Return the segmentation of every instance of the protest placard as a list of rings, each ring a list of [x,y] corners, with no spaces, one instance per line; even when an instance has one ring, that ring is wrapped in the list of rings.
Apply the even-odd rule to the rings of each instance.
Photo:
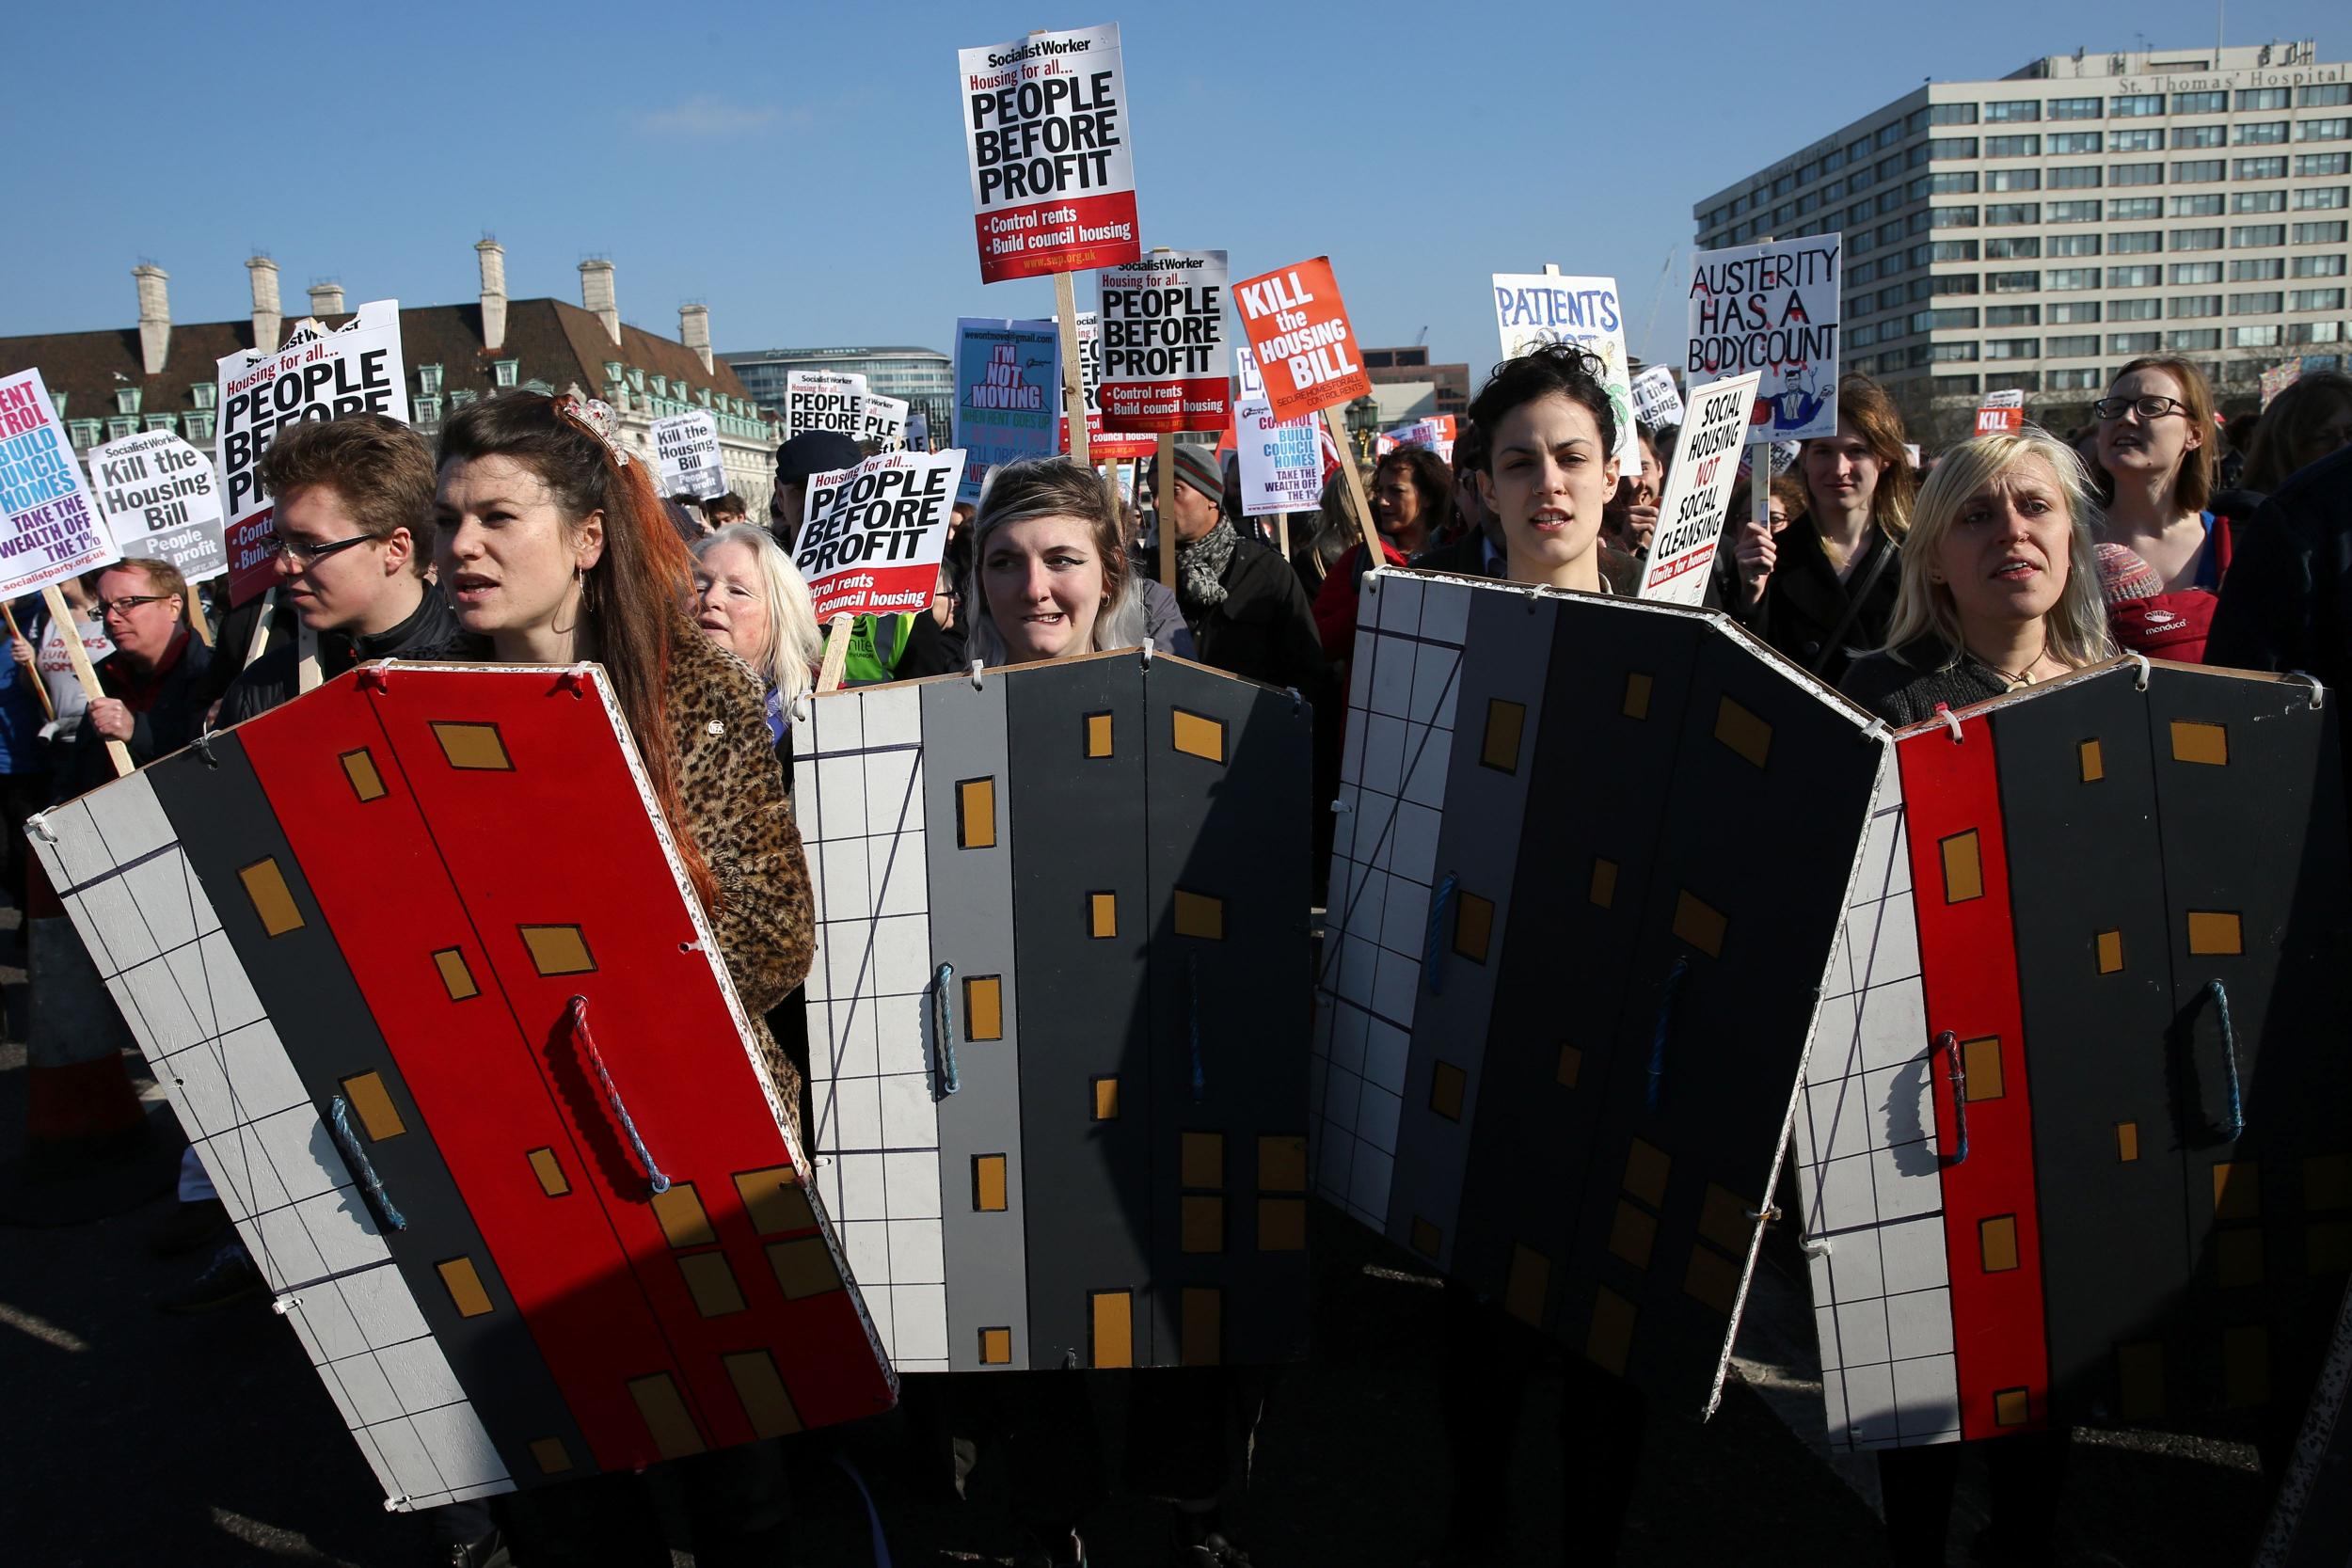
[[[2278,396],[2299,380],[2304,362],[2297,358],[2265,369],[2260,374],[2260,409],[2265,412]]]
[[[1096,312],[1076,312],[1075,321],[1083,398],[1088,434],[1088,462],[1096,463],[1133,460],[1152,456],[1155,449],[1152,436],[1104,432],[1102,395],[1103,344],[1100,317]],[[1075,455],[1066,414],[1058,424],[1059,451]]]
[[[162,560],[175,566],[189,583],[200,582],[224,574],[227,566],[219,487],[210,460],[174,433],[153,430],[107,443],[89,452],[89,468],[97,501],[117,549],[125,557]]]
[[[807,582],[819,624],[839,616],[902,613],[927,610],[933,596],[965,453],[953,449],[936,453],[895,451],[877,454],[850,468],[814,475],[808,483],[803,522],[795,543],[794,562]]]
[[[1697,387],[1692,392],[1689,417],[1681,423],[1638,596],[1693,607],[1701,605],[1724,525],[1729,494],[1738,476],[1758,379],[1756,372]]]
[[[977,502],[987,472],[998,465],[1026,457],[1053,455],[1059,448],[1060,337],[1056,321],[959,317],[955,358],[958,387],[957,442],[965,458],[957,499]]]
[[[904,445],[909,451],[927,451],[931,450],[930,430],[928,419],[921,410],[914,410],[908,415],[904,430]]]
[[[119,558],[87,490],[73,450],[37,368],[0,378],[0,599],[9,599],[48,586]]]
[[[1994,392],[1985,397],[1976,413],[1974,434],[1978,436],[2015,434],[2023,426],[2025,393],[2021,390],[2011,389]]]
[[[1135,183],[1119,27],[1115,24],[1084,29],[1041,32],[1009,42],[959,51],[959,67],[982,282],[1118,265],[1139,258]]]
[[[1685,419],[1685,405],[1669,367],[1653,365],[1644,370],[1631,380],[1630,387],[1636,419],[1653,429],[1679,426]]]
[[[654,420],[651,426],[663,496],[685,496],[700,500],[726,494],[728,485],[723,469],[716,418],[709,410],[696,409]]]
[[[1327,257],[1318,257],[1239,282],[1232,291],[1270,404],[1279,418],[1291,419],[1369,395],[1371,386]]]
[[[396,300],[366,303],[343,327],[328,332],[306,318],[280,348],[240,351],[218,360],[219,415],[216,461],[226,515],[225,538],[230,602],[241,606],[269,587],[273,579],[274,505],[258,474],[261,458],[279,430],[293,423],[370,412],[406,423],[409,418]]]
[[[1841,269],[1840,235],[1831,234],[1698,252],[1689,293],[1685,378],[1693,385],[1754,371],[1760,372],[1757,406],[1752,416],[1750,441],[1782,441],[1836,435]]]
[[[894,451],[908,446],[907,432],[911,405],[908,401],[868,391],[865,393],[860,407],[860,427],[858,438],[862,444],[872,443],[878,451]]]
[[[793,370],[787,373],[785,440],[807,432],[828,432],[857,439],[861,426],[860,404],[866,393],[866,377],[861,373],[817,370]]]
[[[1238,402],[1266,402],[1267,398],[1263,378],[1249,344],[1245,341],[1233,345],[1235,371],[1238,387]]]
[[[1276,420],[1269,404],[1260,398],[1235,404],[1234,423],[1243,514],[1251,516],[1316,508],[1321,501],[1323,466],[1315,421],[1311,415],[1285,421]]]
[[[1224,324],[1229,268],[1226,251],[1155,250],[1140,261],[1100,273],[1103,426],[1113,432],[1173,433],[1218,429],[1228,422],[1231,361]]]
[[[1458,426],[1455,417],[1449,414],[1425,417],[1384,433],[1378,451],[1382,455],[1402,446],[1419,446],[1431,451],[1443,459],[1451,462]]]
[[[1608,277],[1573,277],[1553,273],[1492,276],[1492,288],[1503,358],[1514,358],[1546,343],[1573,342],[1599,359],[1618,437],[1614,452],[1622,467],[1639,465],[1624,324],[1616,280]]]

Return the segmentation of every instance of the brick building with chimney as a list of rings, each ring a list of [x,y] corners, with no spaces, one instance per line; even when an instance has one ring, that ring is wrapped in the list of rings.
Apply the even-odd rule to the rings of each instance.
[[[506,297],[504,249],[486,237],[476,245],[482,287],[477,304],[405,308],[399,312],[412,421],[430,440],[447,413],[504,390],[579,391],[602,398],[616,409],[623,443],[652,463],[651,422],[663,416],[706,407],[715,415],[728,483],[760,517],[772,486],[776,430],[732,368],[713,356],[707,306],[682,305],[676,341],[623,323],[618,309],[613,263],[602,258],[580,261],[581,303]],[[215,449],[218,360],[240,350],[282,343],[292,324],[281,308],[278,267],[259,254],[247,261],[253,310],[245,321],[175,324],[170,316],[167,273],[151,261],[133,268],[139,308],[136,327],[0,338],[0,375],[39,368],[77,452],[140,431],[172,430],[208,454]],[[307,314],[332,327],[350,320],[341,283],[311,284]]]

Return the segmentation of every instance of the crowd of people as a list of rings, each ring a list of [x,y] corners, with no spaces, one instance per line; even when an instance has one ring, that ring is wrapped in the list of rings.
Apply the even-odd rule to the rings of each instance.
[[[781,447],[770,522],[749,522],[739,497],[691,507],[661,497],[593,402],[516,391],[453,414],[433,450],[409,427],[368,414],[292,428],[268,451],[262,480],[277,499],[275,626],[215,604],[216,638],[199,635],[193,591],[167,563],[127,559],[65,589],[72,626],[20,604],[0,687],[0,750],[12,889],[40,875],[21,847],[25,816],[110,779],[109,741],[141,766],[368,659],[603,664],[783,1101],[803,1117],[808,1038],[796,994],[814,946],[810,887],[790,802],[793,728],[810,703],[824,637],[790,553],[809,478],[857,460],[845,436],[802,436]],[[1893,723],[1911,723],[2133,651],[2344,679],[2352,645],[2352,377],[2309,374],[2227,443],[2203,375],[2183,359],[2130,363],[2067,439],[2036,429],[1964,441],[1915,474],[1895,402],[1865,376],[1842,379],[1836,434],[1807,442],[1770,486],[1763,522],[1736,496],[1708,600],[1782,657]],[[1597,361],[1560,346],[1501,364],[1471,404],[1450,461],[1416,445],[1384,454],[1368,474],[1374,530],[1363,538],[1336,473],[1318,512],[1298,515],[1289,560],[1239,507],[1237,476],[1205,446],[1179,445],[1172,468],[1173,590],[1097,472],[1057,458],[1004,466],[959,519],[930,610],[858,621],[846,671],[852,684],[1052,660],[1145,643],[1301,694],[1318,717],[1317,800],[1333,796],[1358,599],[1368,570],[1424,569],[1596,594],[1630,594],[1658,516],[1674,432],[1638,430],[1639,471],[1620,467],[1616,419]],[[677,1488],[705,1564],[770,1560],[789,1521],[773,1443],[436,1513],[439,1561],[666,1561],[651,1486]],[[1042,1373],[909,1380],[909,1397],[959,1485],[990,1432],[1010,1456],[1035,1563],[1083,1561],[1083,1518],[1107,1487],[1077,1380]],[[1170,1499],[1173,1560],[1193,1568],[1246,1563],[1215,1506],[1245,1457],[1263,1380],[1242,1371],[1136,1375],[1128,1483]],[[1431,1563],[1495,1561],[1518,1390],[1550,1351],[1469,1291],[1449,1287],[1446,1421],[1455,1499]],[[1563,1402],[1560,1501],[1584,1560],[1610,1560],[1639,1465],[1643,1400],[1630,1386],[1578,1365]],[[264,1293],[192,1154],[158,1250],[212,1253],[203,1272],[160,1303],[174,1311],[225,1308]],[[1942,1562],[1953,1448],[1885,1454],[1888,1539],[1899,1563]],[[2064,1433],[1992,1445],[2039,1478],[2007,1497],[1994,1526],[2010,1560],[2043,1560],[2062,1470]],[[97,660],[102,693],[85,700],[62,646],[77,636]]]

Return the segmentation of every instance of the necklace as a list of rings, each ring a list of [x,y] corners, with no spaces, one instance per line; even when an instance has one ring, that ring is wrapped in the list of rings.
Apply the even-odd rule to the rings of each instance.
[[[2046,656],[2046,638],[2045,643],[2023,667],[2013,673],[1971,652],[1970,656],[2004,681],[2008,688],[2012,690],[2035,684],[2034,671]]]

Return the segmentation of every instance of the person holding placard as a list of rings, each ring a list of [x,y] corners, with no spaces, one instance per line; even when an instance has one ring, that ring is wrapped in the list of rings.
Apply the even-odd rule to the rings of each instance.
[[[2114,657],[2092,536],[2097,511],[2085,470],[2065,444],[2034,426],[2015,434],[1977,437],[1947,453],[1922,489],[1902,551],[1897,602],[1883,646],[1853,662],[1840,689],[1891,723],[1903,726],[1931,719],[1939,705],[1957,709]]]
[[[188,587],[178,569],[164,562],[127,557],[98,575],[96,610],[116,650],[95,667],[103,694],[91,699],[70,752],[56,772],[56,798],[62,802],[118,776],[104,745],[119,740],[128,749],[134,766],[143,766],[184,746],[200,731],[207,705],[199,689],[213,651],[194,635],[187,620]]]
[[[1245,678],[1298,691],[1312,706],[1326,707],[1327,673],[1309,605],[1294,573],[1267,545],[1240,535],[1223,510],[1223,477],[1209,448],[1180,444],[1174,448],[1173,523],[1178,543],[1176,595],[1202,662]]]
[[[685,872],[704,909],[778,1101],[797,1118],[802,1078],[759,1020],[805,978],[814,948],[812,895],[801,840],[775,761],[759,677],[698,629],[685,611],[692,560],[665,518],[649,473],[613,441],[612,411],[598,402],[516,392],[469,405],[444,423],[438,451],[436,562],[462,634],[437,656],[450,661],[603,666]],[[501,1500],[523,1555],[548,1561],[669,1561],[657,1513],[644,1483],[624,1471]],[[655,1473],[685,1491],[699,1551],[712,1560],[773,1560],[786,1533],[782,1453],[771,1441],[676,1460]],[[592,852],[594,823],[549,823],[548,832],[583,833],[583,852]]]
[[[1898,562],[1915,484],[1901,416],[1884,390],[1866,375],[1849,374],[1838,382],[1836,433],[1803,442],[1799,463],[1807,499],[1804,514],[1779,537],[1774,565],[1751,615],[1748,626],[1768,644],[1815,675],[1834,684],[1841,680],[1855,650],[1883,644],[1900,578]],[[1757,445],[1751,450],[1760,463],[1766,451]]]

